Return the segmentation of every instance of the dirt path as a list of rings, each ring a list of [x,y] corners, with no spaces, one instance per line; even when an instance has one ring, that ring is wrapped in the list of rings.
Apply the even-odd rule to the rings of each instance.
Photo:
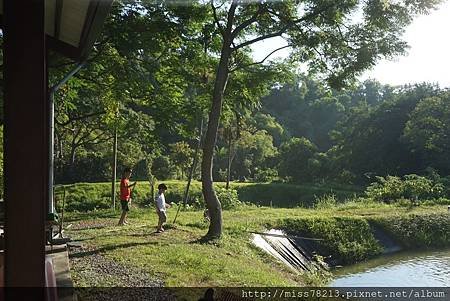
[[[78,294],[82,300],[119,300],[123,301],[130,300],[175,300],[172,294],[163,287],[164,285],[163,281],[148,273],[137,268],[127,266],[109,259],[104,256],[96,249],[82,244],[74,244],[69,247],[69,254],[70,268],[72,272],[72,277]]]

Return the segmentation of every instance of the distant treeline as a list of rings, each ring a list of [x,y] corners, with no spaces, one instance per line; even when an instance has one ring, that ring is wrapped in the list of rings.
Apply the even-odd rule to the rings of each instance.
[[[225,118],[220,129],[215,158],[214,173],[215,181],[226,181],[229,161],[231,180],[264,182],[277,181],[298,183],[311,182],[335,182],[351,184],[366,184],[373,181],[375,176],[415,174],[428,175],[436,173],[446,177],[450,172],[450,93],[434,85],[426,84],[397,87],[382,85],[374,80],[367,81],[352,89],[332,91],[314,79],[303,77],[292,83],[273,88],[269,95],[260,99],[261,105],[258,109],[242,111]],[[186,179],[193,159],[198,129],[194,126],[187,136],[168,129],[153,141],[159,145],[147,152],[148,146],[146,140],[142,140],[135,134],[144,132],[145,118],[140,118],[142,123],[137,133],[136,126],[125,128],[132,134],[119,138],[119,170],[126,165],[134,165],[136,179],[146,180],[150,171],[158,179]],[[106,181],[111,178],[112,139],[96,144],[79,146],[73,156],[57,157],[57,181],[61,183],[100,181]],[[130,106],[128,118],[136,118],[133,122],[139,125],[139,118],[133,117]],[[93,124],[87,124],[93,132],[98,131]],[[199,167],[194,176],[199,179]]]

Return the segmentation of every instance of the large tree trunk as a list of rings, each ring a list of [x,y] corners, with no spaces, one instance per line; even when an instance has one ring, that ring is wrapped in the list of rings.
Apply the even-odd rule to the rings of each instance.
[[[217,70],[213,94],[211,110],[209,114],[208,127],[206,132],[204,144],[201,170],[202,184],[202,191],[209,213],[211,222],[206,238],[217,238],[221,236],[222,232],[222,214],[221,205],[214,190],[212,173],[214,149],[216,142],[222,106],[223,97],[228,77],[228,65],[231,52],[230,43],[225,39],[221,54],[220,62]]]

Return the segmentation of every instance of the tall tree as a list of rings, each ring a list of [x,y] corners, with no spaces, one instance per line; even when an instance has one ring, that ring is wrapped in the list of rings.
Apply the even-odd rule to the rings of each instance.
[[[425,84],[401,87],[387,99],[383,99],[381,103],[376,106],[370,106],[364,101],[347,112],[346,116],[337,128],[333,135],[338,146],[342,166],[358,175],[366,174],[389,175],[399,175],[418,171],[421,160],[417,158],[418,153],[411,153],[409,146],[402,137],[406,125],[412,113],[419,102],[425,98],[436,95],[438,91],[435,86]]]
[[[145,0],[137,2],[116,1],[103,32],[101,41],[96,45],[92,54],[84,68],[56,96],[57,114],[57,132],[62,139],[60,145],[68,145],[64,141],[71,141],[74,126],[82,126],[87,134],[77,143],[72,143],[75,147],[75,153],[90,153],[94,151],[91,140],[101,134],[100,138],[112,136],[114,126],[118,126],[119,142],[119,161],[123,164],[131,164],[144,159],[143,153],[154,153],[167,144],[192,136],[202,110],[205,106],[207,85],[203,80],[204,71],[215,59],[207,59],[204,54],[204,36],[202,29],[205,13],[196,5],[189,7],[171,6],[166,3]],[[69,67],[66,61],[52,63],[51,78],[59,78],[66,73]],[[104,157],[110,156],[109,151],[97,148],[96,152]],[[124,148],[133,149],[133,152],[123,153]],[[70,156],[65,154],[64,158],[66,165]],[[119,119],[115,116],[119,109],[120,113]],[[207,42],[211,44],[213,39],[209,37]],[[94,141],[105,142],[99,139]]]
[[[317,147],[307,139],[294,137],[287,142],[281,145],[279,157],[280,159],[279,172],[281,176],[287,177],[291,178],[294,182],[310,182],[313,177],[311,165],[313,161],[312,160],[317,151]]]
[[[442,174],[450,174],[450,163],[448,159],[450,155],[450,92],[445,92],[438,96],[426,98],[420,101],[410,115],[410,119],[407,122],[404,131],[404,137],[412,146],[413,153],[419,153],[422,160],[419,160],[426,166],[421,166],[422,168],[429,167],[433,167]]]
[[[217,66],[208,124],[203,151],[202,166],[202,190],[211,218],[210,226],[206,237],[212,238],[222,236],[222,220],[221,205],[214,190],[212,174],[214,149],[216,142],[224,94],[231,70],[244,66],[236,66],[239,62],[239,52],[248,51],[248,47],[260,41],[276,37],[283,37],[288,43],[277,50],[291,46],[294,50],[294,56],[314,70],[323,74],[332,86],[340,86],[347,83],[364,70],[373,66],[379,57],[389,57],[403,53],[407,44],[400,38],[404,27],[410,23],[415,14],[424,13],[438,4],[440,0],[397,1],[393,3],[382,0],[362,1],[352,0],[336,1],[332,0],[280,1],[217,1],[211,0],[210,4],[217,28],[221,35],[222,41],[219,62]],[[351,18],[359,9],[362,13],[362,18]]]

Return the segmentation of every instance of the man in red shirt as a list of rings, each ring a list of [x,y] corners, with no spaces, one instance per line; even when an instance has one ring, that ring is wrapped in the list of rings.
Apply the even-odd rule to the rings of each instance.
[[[131,168],[125,168],[123,172],[120,184],[120,197],[122,210],[122,214],[118,223],[118,225],[123,225],[128,223],[126,219],[127,215],[127,213],[129,210],[129,203],[131,199],[131,188],[135,186],[136,182],[130,185],[129,182],[130,177],[132,172]]]

